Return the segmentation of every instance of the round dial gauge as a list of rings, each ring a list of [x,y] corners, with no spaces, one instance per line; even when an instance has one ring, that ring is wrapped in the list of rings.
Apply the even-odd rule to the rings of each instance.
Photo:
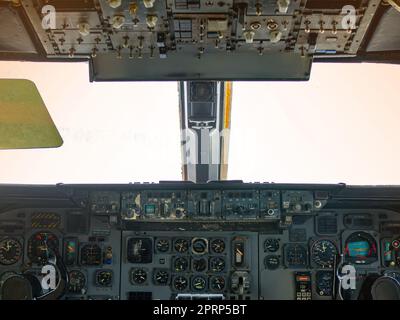
[[[210,268],[212,272],[222,272],[225,268],[225,261],[223,258],[219,257],[214,257],[210,259]]]
[[[5,265],[11,265],[16,263],[21,259],[22,255],[22,246],[20,242],[16,239],[10,238],[5,238],[0,241],[0,264]]]
[[[81,292],[85,289],[86,283],[86,278],[84,274],[80,271],[78,270],[74,270],[69,272],[69,274],[68,291],[72,293],[83,293]]]
[[[266,268],[270,270],[274,270],[278,268],[280,264],[280,260],[279,256],[273,255],[268,255],[270,256],[266,256],[264,261],[265,265]]]
[[[268,238],[270,239],[266,239],[264,243],[264,247],[265,251],[271,252],[275,252],[278,251],[279,247],[279,241],[278,239]]]
[[[200,258],[196,259],[193,259],[192,262],[192,267],[194,271],[199,272],[204,272],[207,268],[207,260],[204,258]]]
[[[96,285],[102,287],[110,287],[112,286],[113,278],[113,272],[110,270],[98,270],[96,273]]]
[[[39,232],[33,235],[32,235],[28,242],[27,247],[27,254],[31,262],[39,264],[46,264],[48,260],[49,255],[51,251],[58,251],[59,245],[59,241],[57,237],[53,233],[47,232]]]
[[[158,239],[156,243],[156,248],[158,252],[164,253],[169,251],[170,245],[168,240],[166,239]]]
[[[186,289],[188,285],[188,282],[186,278],[182,276],[179,276],[175,278],[173,282],[174,289],[178,291],[182,291]]]
[[[219,254],[224,252],[225,248],[225,242],[221,239],[216,239],[211,242],[211,250],[215,253]]]
[[[203,254],[207,252],[208,250],[208,243],[206,239],[198,238],[197,239],[193,239],[192,244],[192,250],[194,254]]]
[[[174,270],[177,272],[183,272],[187,269],[189,264],[187,259],[183,257],[179,257],[174,260]]]
[[[189,248],[189,244],[188,240],[184,239],[177,239],[174,244],[174,248],[177,252],[182,253],[183,253],[187,252]]]
[[[195,276],[192,281],[192,285],[193,289],[197,291],[201,291],[205,289],[207,285],[207,283],[205,278],[201,276]]]
[[[224,277],[218,276],[214,277],[212,277],[210,281],[211,281],[210,285],[212,289],[216,291],[220,291],[224,290],[225,286],[225,281]]]
[[[332,268],[334,264],[335,260],[335,256],[336,257],[338,253],[337,249],[335,245],[332,241],[328,240],[319,240],[315,242],[314,242],[311,248],[311,258],[315,264],[323,268]]]
[[[146,282],[147,278],[147,272],[143,269],[133,269],[131,273],[131,282],[135,284],[143,284]]]
[[[160,285],[167,285],[169,280],[169,275],[168,271],[164,270],[158,270],[154,275],[154,280],[155,284]]]

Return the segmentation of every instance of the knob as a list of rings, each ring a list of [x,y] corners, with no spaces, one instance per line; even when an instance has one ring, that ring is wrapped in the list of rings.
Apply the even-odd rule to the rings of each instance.
[[[146,8],[152,8],[154,5],[155,0],[143,0],[143,3]]]
[[[121,14],[116,14],[118,15],[114,15],[112,19],[112,27],[116,29],[120,29],[123,25],[125,22],[125,16]]]
[[[80,35],[84,37],[90,34],[90,27],[89,23],[85,22],[82,22],[77,25],[79,32]]]
[[[158,18],[156,15],[147,15],[146,19],[146,23],[149,28],[151,29],[155,28],[156,24],[157,24]]]
[[[119,7],[120,5],[121,7],[122,1],[123,0],[107,0],[107,2],[111,8],[115,8],[114,9]]]

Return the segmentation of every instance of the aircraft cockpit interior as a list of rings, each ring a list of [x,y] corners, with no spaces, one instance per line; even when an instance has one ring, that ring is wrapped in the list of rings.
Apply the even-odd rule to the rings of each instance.
[[[236,142],[230,139],[231,114],[236,102],[232,99],[237,81],[307,82],[313,75],[313,66],[324,64],[398,65],[400,61],[400,0],[0,0],[0,61],[9,63],[17,61],[70,65],[82,62],[87,64],[87,81],[105,83],[163,81],[176,82],[179,101],[180,150],[182,180],[121,184],[65,183],[51,184],[15,184],[14,180],[0,185],[0,300],[357,300],[400,300],[400,185],[374,185],[250,182],[228,179],[229,148]],[[63,148],[63,136],[33,82],[25,79],[5,79],[0,68],[0,150],[0,160],[6,149]],[[268,138],[256,137],[260,147],[268,149]],[[135,169],[126,173],[135,182]],[[291,161],[303,156],[296,153]]]

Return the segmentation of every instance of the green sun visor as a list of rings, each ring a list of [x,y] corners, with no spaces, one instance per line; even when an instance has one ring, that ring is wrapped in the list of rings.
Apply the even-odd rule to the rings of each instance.
[[[29,80],[17,79],[0,79],[0,149],[56,148],[62,145],[63,141],[47,109],[35,84]]]

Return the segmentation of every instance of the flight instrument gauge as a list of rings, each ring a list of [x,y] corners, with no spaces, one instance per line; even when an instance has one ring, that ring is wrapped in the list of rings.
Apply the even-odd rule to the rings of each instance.
[[[306,246],[301,244],[288,244],[288,245],[284,247],[285,257],[285,265],[289,268],[302,268],[307,267],[308,263],[308,251]]]
[[[128,262],[133,263],[140,263],[142,264],[151,263],[153,258],[152,254],[153,248],[153,244],[152,239],[148,238],[129,238],[127,245],[127,258]]]
[[[31,262],[38,264],[46,264],[50,255],[54,256],[54,254],[57,250],[58,253],[59,241],[57,237],[53,233],[47,232],[38,232],[31,236],[28,242],[27,247],[27,254]]]
[[[265,251],[271,252],[275,252],[278,251],[279,247],[279,241],[278,239],[268,238],[270,239],[266,239],[264,243],[264,247]]]
[[[144,269],[138,268],[140,269],[132,269],[131,274],[131,283],[133,284],[137,284],[141,285],[145,283],[147,279],[147,273]]]
[[[211,250],[215,253],[220,254],[224,252],[225,248],[225,244],[224,240],[220,239],[214,239],[211,243]]]
[[[182,291],[186,289],[188,285],[188,281],[185,277],[181,276],[179,276],[175,278],[173,282],[174,289],[178,291]]]
[[[188,260],[184,257],[179,257],[175,259],[173,265],[175,272],[182,272],[186,271],[189,265],[189,264]]]
[[[179,253],[184,253],[188,251],[189,247],[189,241],[185,239],[177,239],[174,243],[174,249]]]
[[[221,291],[225,289],[226,283],[225,278],[221,276],[215,276],[211,278],[210,282],[210,286],[212,290],[217,291]]]
[[[194,238],[192,241],[192,252],[195,254],[203,254],[207,252],[208,250],[208,243],[207,239],[199,238]]]
[[[22,255],[22,246],[20,242],[16,239],[12,238],[5,238],[0,241],[0,264],[5,265],[11,265],[16,263],[21,259]]]
[[[169,252],[170,244],[169,240],[165,239],[157,239],[156,244],[156,250],[161,253]]]
[[[169,272],[166,270],[156,270],[154,274],[154,281],[156,285],[167,285],[169,282],[169,277],[170,279]]]
[[[316,291],[318,295],[323,296],[332,296],[333,292],[333,282],[334,276],[333,271],[329,271],[321,270],[316,273]]]
[[[67,288],[70,293],[83,293],[84,290],[86,286],[86,276],[81,271],[77,270],[74,270],[69,272],[69,280]]]
[[[337,249],[335,245],[332,241],[328,240],[317,240],[312,244],[311,251],[311,258],[314,263],[318,266],[324,268],[332,268],[334,264],[337,253],[338,255]]]
[[[201,291],[205,289],[207,286],[207,282],[205,278],[201,276],[195,276],[192,280],[192,285],[193,289],[197,291]]]
[[[113,274],[112,270],[97,270],[96,273],[95,278],[95,282],[97,286],[102,287],[111,287],[113,282]]]
[[[377,243],[375,239],[369,233],[363,232],[355,232],[350,235],[346,240],[344,250],[346,261],[357,264],[369,264],[375,262],[378,258],[377,247]]]
[[[213,272],[220,272],[224,271],[225,267],[225,260],[221,257],[212,257],[210,260],[210,270]]]
[[[196,272],[202,272],[206,271],[208,262],[206,259],[207,258],[197,258],[192,260],[192,269]]]
[[[270,255],[266,256],[264,261],[265,267],[269,270],[274,270],[278,268],[279,268],[280,264],[280,260],[279,256],[275,255]]]

